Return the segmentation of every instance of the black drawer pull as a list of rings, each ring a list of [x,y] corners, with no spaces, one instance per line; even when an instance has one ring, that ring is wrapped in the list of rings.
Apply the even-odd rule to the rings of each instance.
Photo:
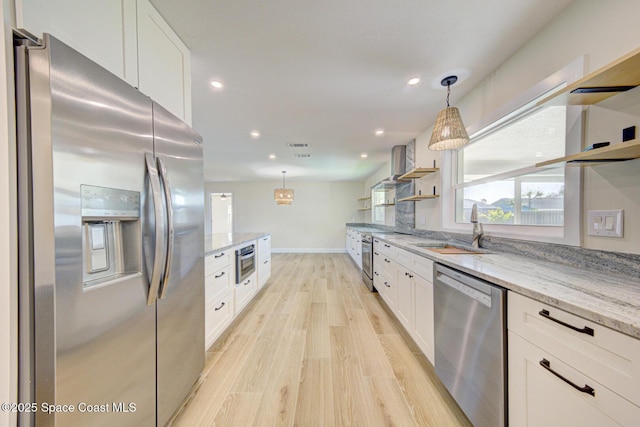
[[[268,264],[268,262],[270,261],[266,260],[262,263],[264,264]]]
[[[385,247],[390,248],[391,246],[387,244],[384,244]]]
[[[588,394],[595,397],[595,390],[591,387],[585,384],[582,388],[553,370],[550,368],[550,363],[547,359],[543,358],[539,363],[540,365],[551,373],[565,382],[580,392]]]
[[[387,284],[389,283],[385,281],[384,284],[386,286],[390,288],[391,286]]]
[[[245,286],[249,284],[251,281],[250,279],[246,281],[243,285],[245,285]]]
[[[376,274],[374,275],[379,276],[379,274],[377,271],[373,273]]]
[[[225,275],[225,272],[220,273],[219,275],[215,275],[214,278],[216,279],[221,277]]]
[[[214,311],[217,311],[221,309],[225,306],[225,302],[222,302],[220,306],[216,308],[214,308]]]
[[[378,252],[374,252],[374,253],[377,257],[379,254]]]
[[[574,326],[564,322],[558,319],[551,317],[549,311],[544,309],[539,312],[539,315],[559,324],[575,331],[589,335],[594,337],[594,330],[587,326],[580,328]]]
[[[388,263],[390,263],[390,260],[385,258],[384,261]]]
[[[225,255],[225,253],[223,252],[217,255],[214,255],[214,258],[219,258]]]

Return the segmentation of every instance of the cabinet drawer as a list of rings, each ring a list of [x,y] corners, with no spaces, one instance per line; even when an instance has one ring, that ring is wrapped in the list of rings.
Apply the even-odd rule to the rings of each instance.
[[[229,290],[211,304],[207,306],[205,313],[205,348],[209,348],[215,340],[224,330],[230,323],[234,315],[233,300],[233,291]]]
[[[391,244],[381,241],[375,238],[373,244],[373,249],[384,255],[389,258],[396,259],[397,257],[397,248]]]
[[[640,405],[640,364],[640,341],[618,332],[575,315],[509,291],[508,302],[508,328],[519,335],[591,378],[636,404]],[[575,331],[572,327],[583,331],[588,333]]]
[[[413,253],[404,249],[398,248],[396,249],[397,255],[397,262],[409,270],[419,275],[423,278],[431,282],[433,281],[433,261],[425,257]]]
[[[257,289],[256,276],[256,272],[249,277],[244,280],[240,283],[235,286],[235,314],[237,315],[246,305],[252,298],[255,294]]]
[[[265,256],[261,257],[259,261],[257,270],[259,285],[260,289],[264,285],[271,275],[271,258],[269,253]]]
[[[509,330],[508,338],[509,380],[509,425],[516,427],[540,427],[591,426],[595,427],[608,426],[634,426],[640,418],[640,408],[610,390],[603,384],[575,369],[573,365],[557,358],[552,354],[534,345]],[[593,395],[586,387],[593,389]],[[580,391],[576,387],[585,389]],[[573,383],[574,387],[566,381]]]
[[[221,292],[231,289],[234,281],[232,277],[232,270],[230,266],[227,266],[205,277],[205,298],[208,303],[212,298],[216,298]]]
[[[212,274],[228,265],[230,265],[232,261],[233,251],[232,249],[228,249],[207,256],[205,260],[205,276]]]
[[[257,241],[258,252],[258,256],[261,257],[265,255],[266,254],[271,252],[271,237],[270,235],[259,238]]]

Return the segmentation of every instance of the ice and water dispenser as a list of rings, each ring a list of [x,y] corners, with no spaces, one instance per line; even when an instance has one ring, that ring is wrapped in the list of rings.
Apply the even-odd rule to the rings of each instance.
[[[140,192],[86,185],[81,185],[82,232],[83,260],[83,285],[85,289],[112,281],[133,274],[140,274],[141,270],[140,215]]]

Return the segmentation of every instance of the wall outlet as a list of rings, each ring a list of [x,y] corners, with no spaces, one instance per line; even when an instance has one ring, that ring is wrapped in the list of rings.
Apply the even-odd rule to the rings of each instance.
[[[606,211],[594,210],[588,210],[588,235],[612,237],[623,237],[623,210],[610,210]]]
[[[426,225],[426,216],[423,215],[419,217],[420,223],[420,225]]]

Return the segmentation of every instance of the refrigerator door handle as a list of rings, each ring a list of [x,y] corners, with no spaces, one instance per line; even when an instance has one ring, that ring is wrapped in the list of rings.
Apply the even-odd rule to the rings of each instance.
[[[154,304],[157,298],[158,291],[162,277],[166,247],[165,234],[165,222],[163,206],[163,202],[161,196],[160,182],[154,158],[152,154],[146,152],[145,157],[146,165],[149,176],[153,199],[155,220],[155,250],[153,268],[149,285],[149,292],[147,302],[148,306]]]
[[[171,188],[168,178],[167,171],[165,164],[162,158],[158,157],[157,161],[159,173],[162,180],[166,205],[167,208],[168,240],[166,248],[166,257],[164,273],[159,293],[159,298],[163,300],[166,296],[167,284],[170,276],[174,241],[174,231],[173,210]]]

